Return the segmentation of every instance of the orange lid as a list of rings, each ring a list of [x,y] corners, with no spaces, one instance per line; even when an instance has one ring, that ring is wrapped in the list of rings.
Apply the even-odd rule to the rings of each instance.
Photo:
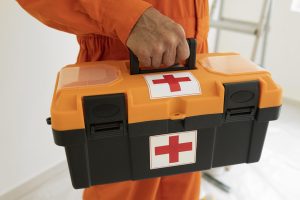
[[[260,91],[259,108],[277,107],[281,105],[281,88],[273,81],[269,72],[250,61],[236,54],[231,53],[229,54],[210,54],[198,55],[196,65],[197,69],[193,70],[150,74],[129,75],[128,65],[128,61],[106,61],[86,63],[68,66],[62,69],[58,75],[56,88],[54,93],[51,110],[52,122],[52,127],[56,130],[63,130],[80,129],[84,128],[84,118],[82,104],[82,97],[87,96],[121,93],[125,94],[127,103],[128,119],[128,123],[134,123],[148,121],[168,119],[179,119],[192,116],[223,113],[224,95],[224,88],[223,83],[240,82],[258,80],[260,83]],[[147,80],[151,75],[158,75],[169,78],[183,81],[187,80],[181,78],[183,71],[190,75],[190,79],[194,78],[200,88],[191,95],[178,95],[170,96],[163,94],[165,98],[152,98]],[[164,87],[169,87],[167,83]],[[171,74],[172,77],[166,76]]]

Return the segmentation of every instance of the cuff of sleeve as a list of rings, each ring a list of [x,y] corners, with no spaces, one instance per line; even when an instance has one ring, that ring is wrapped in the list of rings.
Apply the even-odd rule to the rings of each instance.
[[[127,41],[127,40],[131,32],[131,31],[137,22],[138,20],[145,11],[146,10],[152,6],[151,4],[144,1],[138,0],[129,0],[131,1],[126,0],[126,4],[125,2],[124,5],[119,5],[117,6],[124,9],[119,9],[119,12],[114,14],[117,15],[115,26],[116,24],[115,30],[118,37],[125,46]]]

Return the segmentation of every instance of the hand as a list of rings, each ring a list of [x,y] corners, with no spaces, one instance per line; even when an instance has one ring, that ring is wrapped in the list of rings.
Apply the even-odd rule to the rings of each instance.
[[[141,66],[148,67],[153,67],[158,68],[162,64],[170,66],[178,62],[183,61],[188,58],[190,53],[185,34],[184,30],[181,26],[162,14],[154,8],[148,8],[140,18],[131,32],[127,41],[127,45],[133,52],[138,58]]]

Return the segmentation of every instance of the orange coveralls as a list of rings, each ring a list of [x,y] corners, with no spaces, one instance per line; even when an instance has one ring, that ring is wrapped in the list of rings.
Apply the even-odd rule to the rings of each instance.
[[[200,53],[207,52],[207,37],[209,25],[208,6],[207,0],[148,0],[144,1],[140,0],[17,0],[22,7],[32,15],[43,23],[53,28],[77,35],[78,42],[80,46],[80,51],[76,62],[107,60],[111,59],[115,60],[128,59],[128,50],[125,45],[130,32],[139,18],[147,8],[152,6],[157,9],[163,14],[168,16],[176,22],[182,25],[186,32],[186,36],[196,38],[198,43],[197,52]],[[86,200],[198,200],[200,187],[200,173],[187,173],[185,174],[149,179],[138,181],[126,181],[117,183],[94,186],[85,190],[83,198]]]

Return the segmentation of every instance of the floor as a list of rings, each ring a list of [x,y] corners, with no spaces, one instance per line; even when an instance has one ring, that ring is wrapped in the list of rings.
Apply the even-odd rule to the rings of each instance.
[[[275,122],[271,122],[269,128],[262,156],[259,163],[248,165],[244,164],[231,167],[229,171],[218,173],[216,177],[232,188],[229,194],[223,192],[204,180],[202,186],[204,192],[215,197],[212,199],[221,200],[292,200],[300,199],[300,110],[299,104],[288,101],[282,109],[281,119]],[[18,200],[80,200],[82,195],[82,190],[74,190],[71,185],[68,172],[66,169],[56,177],[51,178],[50,180],[40,186],[37,190],[30,192]]]

